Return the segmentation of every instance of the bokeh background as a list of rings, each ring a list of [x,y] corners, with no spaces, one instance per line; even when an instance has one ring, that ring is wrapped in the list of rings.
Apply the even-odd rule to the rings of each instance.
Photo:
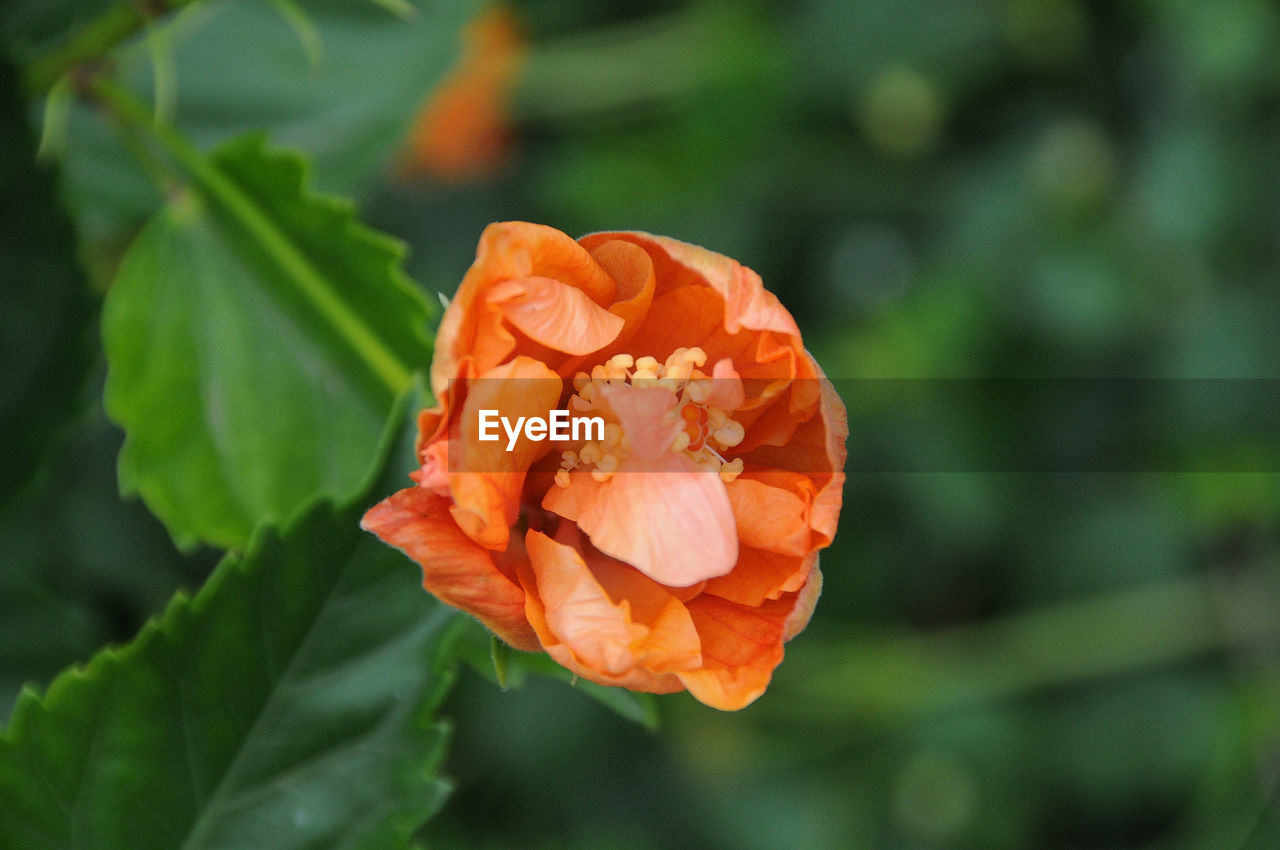
[[[1280,526],[1275,433],[1235,437],[1229,423],[1251,412],[1266,384],[1203,396],[1216,380],[1280,378],[1280,10],[1264,0],[1124,0],[800,0],[796,2],[526,0],[480,10],[463,37],[422,52],[422,73],[407,76],[416,42],[388,42],[329,19],[334,3],[311,3],[327,62],[352,70],[335,89],[307,77],[308,30],[223,14],[208,0],[174,27],[178,70],[239,53],[277,59],[231,75],[179,75],[173,106],[197,139],[210,142],[255,121],[218,110],[220,92],[250,92],[267,115],[292,103],[294,87],[343,107],[321,122],[279,121],[272,138],[312,152],[319,186],[357,199],[364,219],[410,244],[409,273],[430,291],[451,295],[487,222],[513,218],[547,223],[575,235],[606,229],[641,229],[701,244],[752,266],[796,317],[812,353],[849,394],[865,379],[1158,379],[1174,410],[1137,407],[1124,424],[1127,444],[1171,440],[1223,463],[1153,468],[1124,460],[1079,471],[974,468],[916,469],[931,444],[980,445],[1027,437],[995,431],[975,392],[964,415],[899,434],[890,389],[855,417],[841,531],[822,559],[826,587],[811,627],[791,645],[767,695],[741,713],[719,714],[683,695],[661,698],[658,732],[628,722],[563,682],[536,678],[505,692],[468,670],[445,708],[457,732],[446,767],[457,791],[425,835],[437,847],[1089,847],[1280,847]],[[101,366],[32,478],[4,499],[0,525],[0,706],[6,714],[22,681],[44,681],[103,642],[125,640],[178,588],[199,586],[216,553],[180,555],[144,506],[117,497],[113,462],[122,437],[98,409]],[[60,189],[73,203],[82,264],[99,290],[156,191],[125,166],[89,113],[72,111]],[[97,5],[57,2],[12,17],[17,56]],[[1028,401],[1023,422],[1068,438],[1098,412],[1052,405]],[[415,122],[359,122],[362,115],[398,98],[421,110]],[[143,45],[121,55],[124,73],[159,79]],[[31,302],[64,317],[88,308],[32,296]],[[95,361],[91,330],[63,341]]]

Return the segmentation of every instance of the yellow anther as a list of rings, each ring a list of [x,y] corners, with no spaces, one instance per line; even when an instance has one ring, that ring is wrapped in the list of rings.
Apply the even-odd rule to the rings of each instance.
[[[600,446],[596,443],[587,443],[583,446],[579,455],[580,461],[584,464],[590,464],[597,463],[603,455]]]
[[[594,380],[600,381],[607,379],[606,371],[603,365],[598,364],[592,367],[590,377]]]
[[[608,481],[613,476],[614,472],[604,472],[598,469],[591,471],[592,478],[598,482],[602,483]]]
[[[568,470],[563,468],[556,471],[554,481],[556,485],[562,488],[567,488],[570,484],[570,475]]]
[[[719,458],[704,451],[693,458],[700,470],[709,473],[718,473],[721,469],[723,464]]]
[[[651,369],[643,368],[637,368],[632,375],[632,379],[633,383],[639,381],[656,381],[659,376],[657,372]]]
[[[710,387],[701,381],[695,381],[688,382],[685,388],[690,401],[697,403],[704,402],[708,397],[710,393]]]
[[[724,410],[717,408],[708,408],[708,425],[713,431],[722,427],[731,421],[728,415]]]
[[[633,357],[629,354],[622,353],[612,356],[608,362],[609,365],[625,369],[631,368],[635,362]]]
[[[665,370],[665,377],[679,381],[687,380],[690,376],[692,371],[692,365],[686,362],[679,362],[673,364],[669,362]]]
[[[573,469],[578,465],[579,461],[577,452],[570,450],[562,453],[562,465],[567,469]]]
[[[668,374],[674,369],[680,369],[685,376],[689,375],[695,366],[703,366],[706,361],[706,355],[701,348],[691,348],[679,347],[667,357],[665,364]]]
[[[576,392],[581,392],[585,387],[589,385],[591,378],[589,374],[583,371],[579,371],[574,375],[573,382],[573,386]]]
[[[634,361],[634,366],[636,370],[647,370],[656,373],[660,365],[656,358],[649,356],[642,356]]]
[[[672,445],[671,450],[675,452],[680,452],[686,450],[690,444],[691,439],[689,434],[683,430],[677,433]]]
[[[745,430],[741,423],[731,420],[723,426],[714,430],[713,435],[714,439],[722,445],[728,447],[736,446],[741,443],[745,435]]]
[[[598,471],[609,473],[615,472],[620,465],[620,461],[617,455],[611,453],[607,453],[595,464]]]
[[[622,429],[620,425],[616,423],[607,423],[604,427],[602,443],[604,447],[611,448],[617,445],[620,441],[622,437]]]
[[[720,476],[725,483],[730,483],[740,475],[743,470],[743,460],[739,458],[726,463],[720,468]]]

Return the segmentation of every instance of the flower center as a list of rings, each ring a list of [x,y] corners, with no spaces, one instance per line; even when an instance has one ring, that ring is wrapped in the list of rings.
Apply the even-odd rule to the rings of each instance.
[[[578,372],[573,381],[575,392],[569,399],[569,408],[578,411],[595,410],[595,399],[601,386],[616,385],[665,388],[677,397],[675,408],[683,424],[668,449],[688,457],[706,471],[718,473],[726,483],[733,481],[743,470],[742,458],[727,460],[723,453],[738,445],[744,439],[744,427],[729,416],[731,412],[709,404],[712,378],[700,370],[707,360],[705,352],[699,347],[677,349],[661,363],[651,356],[634,357],[629,354],[616,354],[605,363],[594,366],[591,373]],[[618,422],[605,424],[603,439],[584,442],[578,451],[565,451],[554,481],[561,487],[569,487],[571,470],[590,471],[593,478],[601,483],[610,479],[630,452],[630,441]]]

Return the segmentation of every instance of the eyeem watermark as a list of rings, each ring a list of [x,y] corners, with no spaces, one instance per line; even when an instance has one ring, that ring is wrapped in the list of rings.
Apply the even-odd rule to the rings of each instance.
[[[548,439],[552,441],[570,441],[603,440],[605,424],[603,417],[571,417],[570,412],[564,409],[550,410],[549,419],[537,416],[517,417],[514,426],[508,417],[500,415],[497,409],[480,409],[478,419],[479,430],[478,437],[480,441],[499,441],[500,435],[496,432],[500,424],[507,437],[506,451],[512,452],[522,432],[527,440],[538,442]]]

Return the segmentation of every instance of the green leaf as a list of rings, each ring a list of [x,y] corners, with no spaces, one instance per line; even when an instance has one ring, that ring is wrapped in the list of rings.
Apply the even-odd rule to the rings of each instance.
[[[201,147],[214,146],[245,132],[266,131],[274,142],[304,151],[314,161],[317,184],[326,191],[356,197],[389,171],[396,151],[402,147],[417,110],[459,56],[461,28],[482,8],[479,0],[432,4],[402,18],[372,3],[347,0],[299,0],[297,5],[309,23],[301,37],[298,18],[281,16],[279,4],[250,0],[223,0],[196,5],[159,23],[171,31],[176,126]],[[91,244],[111,246],[130,233],[156,204],[151,177],[140,168],[112,125],[92,106],[81,104],[72,113],[68,135],[64,190],[82,237]],[[136,36],[113,52],[117,76],[142,100],[150,102],[154,84],[152,61],[144,39]]]
[[[385,474],[348,507],[320,503],[283,531],[261,531],[243,557],[227,556],[195,598],[178,597],[128,645],[98,653],[85,665],[60,674],[43,698],[24,690],[0,743],[0,846],[19,848],[272,848],[401,846],[442,801],[448,789],[435,775],[446,745],[447,728],[430,717],[454,678],[446,654],[458,617],[421,590],[418,572],[403,556],[358,529],[359,516],[374,496],[394,486],[412,452],[412,422],[405,422]]]
[[[384,168],[406,135],[420,104],[458,58],[462,28],[484,5],[478,0],[400,6],[409,13],[398,16],[376,5],[345,0],[305,0],[301,2],[324,49],[324,59],[317,67],[292,29],[272,5],[253,0],[227,0],[205,10],[198,8],[175,24],[174,57],[177,69],[177,126],[202,145],[214,144],[247,131],[262,128],[277,142],[304,150],[315,160],[318,181],[324,190],[353,195]],[[150,86],[149,64],[142,46],[136,43],[122,57],[124,75],[142,92]]]
[[[17,73],[7,62],[0,65],[0,111],[10,117],[0,124],[0,257],[4,257],[5,305],[0,316],[0,440],[7,458],[0,466],[0,505],[5,504],[31,478],[53,438],[81,403],[83,389],[96,346],[92,330],[96,307],[75,260],[73,230],[55,198],[52,175],[36,168],[31,134],[20,116]]]
[[[267,151],[260,136],[235,140],[207,159],[173,136],[169,147],[191,178],[191,189],[180,191],[139,236],[123,261],[104,308],[103,337],[109,368],[105,397],[108,412],[128,435],[119,461],[122,490],[140,493],[182,547],[202,541],[225,547],[242,547],[259,521],[282,522],[317,493],[343,498],[358,484],[395,394],[405,386],[412,368],[424,367],[430,360],[427,301],[401,271],[402,246],[356,222],[349,205],[305,190],[305,163],[297,154]]]

